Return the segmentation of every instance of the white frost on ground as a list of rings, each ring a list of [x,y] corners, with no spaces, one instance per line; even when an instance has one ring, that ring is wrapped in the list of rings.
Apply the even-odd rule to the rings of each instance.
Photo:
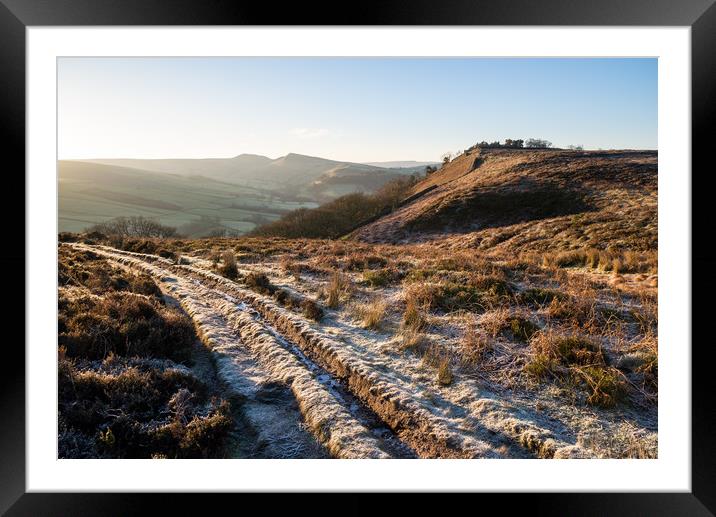
[[[344,458],[388,458],[388,454],[380,448],[379,443],[368,431],[294,355],[286,351],[271,333],[254,320],[243,306],[192,281],[173,274],[159,265],[172,265],[161,261],[150,264],[137,254],[120,253],[94,248],[95,252],[115,262],[141,270],[150,275],[179,302],[195,323],[202,339],[215,353],[219,377],[239,395],[251,398],[268,382],[289,386],[310,429],[334,456]],[[247,349],[251,355],[251,360],[246,356]],[[253,366],[255,360],[261,370]]]
[[[177,266],[163,258],[100,247],[77,245],[149,273],[176,297],[194,320],[217,357],[220,374],[240,394],[266,383],[267,379],[290,386],[311,429],[336,457],[383,457],[388,456],[366,428],[352,416],[353,411],[331,387],[338,379],[392,428],[400,438],[423,457],[544,457],[565,458],[596,457],[604,447],[594,436],[620,432],[656,441],[656,433],[637,427],[624,428],[622,414],[564,404],[547,388],[531,396],[520,395],[473,376],[457,374],[451,386],[438,385],[435,374],[416,354],[400,351],[393,315],[402,302],[402,293],[399,289],[363,290],[357,295],[365,300],[384,293],[389,319],[383,330],[364,330],[350,310],[328,310],[320,324],[311,322],[266,298],[210,271],[210,261],[194,260],[191,265]],[[248,270],[267,273],[276,286],[309,297],[326,284],[302,274],[301,283],[275,266],[251,265]],[[459,318],[443,318],[425,337],[446,346],[454,346],[462,330]],[[310,364],[318,363],[325,373],[317,377]]]

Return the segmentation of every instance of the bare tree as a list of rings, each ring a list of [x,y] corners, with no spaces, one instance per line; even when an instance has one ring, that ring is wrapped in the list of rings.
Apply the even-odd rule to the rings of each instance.
[[[552,143],[546,140],[530,138],[525,141],[525,146],[529,148],[548,148],[552,146]]]
[[[157,220],[140,216],[133,216],[129,217],[119,217],[90,227],[85,231],[92,232],[98,232],[108,236],[131,237],[160,238],[175,237],[177,232],[176,228],[167,226],[160,224]]]

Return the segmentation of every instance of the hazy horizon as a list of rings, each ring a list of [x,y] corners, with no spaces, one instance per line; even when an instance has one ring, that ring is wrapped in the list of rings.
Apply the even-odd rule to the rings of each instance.
[[[240,156],[255,156],[276,160],[291,155],[299,155],[322,159],[327,159],[342,162],[349,162],[367,165],[385,163],[410,162],[414,162],[418,164],[440,163],[440,159],[426,160],[414,160],[410,158],[404,159],[380,160],[369,160],[357,162],[350,160],[344,160],[336,158],[327,158],[323,156],[307,155],[302,153],[288,152],[275,156],[269,156],[248,152],[230,156],[204,156],[184,158],[173,156],[149,157],[119,156],[101,156],[75,157],[60,157],[59,160],[64,161],[100,161],[104,160],[108,161],[117,160],[155,160],[159,161],[164,160],[219,160],[236,158]]]
[[[588,149],[657,149],[657,60],[653,58],[177,58],[73,58],[58,59],[58,158],[67,160],[108,159],[183,159],[228,158],[243,154],[256,154],[274,159],[292,153],[350,162],[437,161],[444,152],[462,150],[480,140],[502,140],[506,138],[545,138],[558,147],[581,145]]]

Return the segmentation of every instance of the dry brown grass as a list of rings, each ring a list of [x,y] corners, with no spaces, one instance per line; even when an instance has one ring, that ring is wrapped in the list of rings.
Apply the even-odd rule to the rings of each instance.
[[[361,325],[365,328],[373,330],[380,330],[384,324],[388,306],[384,300],[376,299],[354,305],[354,312],[357,317],[361,321]]]
[[[655,397],[658,389],[658,341],[655,335],[649,332],[638,340],[627,347],[623,354],[619,358],[617,365],[619,368],[637,374],[641,379],[642,387],[650,397]]]
[[[91,293],[100,295],[112,291],[125,291],[154,297],[161,301],[162,296],[161,292],[155,283],[148,275],[134,273],[112,265],[94,252],[74,250],[64,246],[59,249],[58,256],[58,285],[62,287],[67,286],[74,286],[86,288]]]
[[[410,292],[406,292],[406,305],[402,320],[402,326],[406,329],[416,331],[422,331],[427,325],[427,320],[425,312],[419,300],[419,297]]]
[[[301,281],[301,268],[300,264],[296,261],[289,255],[285,255],[280,259],[279,264],[280,268],[287,273],[291,273],[296,281]]]
[[[232,250],[225,250],[221,255],[221,265],[218,266],[219,273],[226,277],[233,280],[239,277],[236,257]]]
[[[442,386],[448,386],[453,383],[454,377],[451,366],[449,358],[443,358],[440,363],[438,367],[437,379],[438,383]]]
[[[322,298],[324,298],[326,302],[326,306],[332,309],[336,309],[351,298],[353,287],[350,278],[345,274],[338,271],[335,271],[331,276],[329,283],[322,294]]]
[[[452,384],[454,380],[454,375],[452,367],[452,355],[450,351],[434,343],[427,346],[423,352],[422,363],[425,367],[435,370],[437,375],[436,380],[440,386],[448,386]]]
[[[319,321],[324,317],[324,312],[322,308],[313,300],[306,298],[301,303],[301,308],[303,313],[306,317],[315,321]]]
[[[423,354],[429,345],[429,342],[427,338],[421,331],[411,328],[405,328],[400,331],[399,338],[399,348],[404,351],[407,350]]]
[[[631,314],[638,323],[641,335],[656,335],[658,326],[658,299],[656,293],[651,293],[643,292],[638,295],[640,305],[632,310]]]
[[[268,295],[272,295],[276,290],[276,286],[273,285],[265,273],[257,272],[250,272],[244,279],[246,286],[255,291],[261,294]]]
[[[639,253],[657,249],[657,153],[653,151],[588,152],[576,154],[572,151],[487,150],[482,157],[477,174],[464,174],[464,166],[472,167],[474,157],[467,157],[465,163],[454,161],[414,187],[417,191],[452,177],[449,187],[435,190],[356,232],[358,238],[371,242],[400,240],[418,235],[444,235],[446,229],[459,234],[444,239],[447,247],[455,250],[468,248],[480,250],[519,253],[527,251],[543,253],[596,249],[606,253],[625,250]],[[636,272],[653,266],[644,264],[641,257],[604,257],[602,263],[604,268]]]
[[[193,327],[187,316],[163,305],[152,299],[137,294],[121,292],[111,292],[102,297],[82,295],[71,298],[60,296],[58,307],[59,345],[65,347],[67,356],[102,359],[110,353],[146,357],[169,357],[179,361],[185,360],[189,357],[190,349],[195,339]]]
[[[169,458],[201,458],[222,456],[224,444],[233,425],[228,402],[207,400],[206,387],[189,372],[170,367],[160,367],[135,359],[130,360],[114,357],[109,361],[105,361],[100,369],[81,367],[73,361],[65,359],[60,361],[58,374],[59,438],[59,456],[69,458],[147,458],[157,455]]]
[[[585,389],[586,395],[585,403],[602,407],[612,407],[625,398],[627,387],[626,377],[621,371],[607,364],[604,352],[598,343],[579,335],[563,335],[553,332],[541,332],[534,336],[530,343],[533,353],[525,368],[527,374],[540,379],[550,377],[561,382],[566,386]]]
[[[506,327],[510,312],[507,308],[500,307],[486,312],[481,316],[479,322],[481,327],[487,334],[493,338],[496,338],[502,331]]]
[[[658,257],[656,251],[609,250],[600,250],[593,248],[574,250],[543,254],[541,262],[543,267],[554,267],[561,268],[580,267],[593,269],[605,272],[611,272],[615,274],[636,273],[656,274],[658,270]]]
[[[164,304],[156,284],[150,289],[129,272],[91,254],[60,248],[61,275],[68,274],[67,281],[61,284],[58,305],[58,455],[63,458],[188,458],[221,457],[233,422],[228,402],[211,399],[208,387],[184,365],[191,364],[193,346],[197,340],[192,323],[178,308]],[[90,269],[95,275],[84,276]],[[151,295],[139,294],[148,290]]]
[[[493,341],[480,330],[476,324],[473,324],[468,326],[459,344],[458,350],[458,354],[463,365],[472,367],[477,366],[482,363],[488,353],[492,351],[494,347]]]

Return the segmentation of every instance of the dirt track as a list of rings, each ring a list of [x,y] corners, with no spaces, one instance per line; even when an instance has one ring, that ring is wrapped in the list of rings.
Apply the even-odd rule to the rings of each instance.
[[[317,457],[311,439],[316,440],[324,452],[320,455],[341,458],[479,458],[502,457],[507,447],[510,457],[546,457],[581,456],[587,452],[554,436],[527,420],[517,419],[485,394],[469,408],[482,416],[478,431],[466,429],[432,410],[416,393],[408,379],[392,374],[378,361],[317,330],[305,319],[275,304],[272,299],[255,293],[209,271],[189,265],[178,265],[160,257],[127,252],[105,247],[73,244],[77,248],[88,249],[122,266],[149,274],[166,293],[177,301],[192,319],[203,342],[212,353],[219,377],[231,396],[242,401],[249,422],[280,457]],[[300,433],[304,428],[311,432],[309,439]]]

